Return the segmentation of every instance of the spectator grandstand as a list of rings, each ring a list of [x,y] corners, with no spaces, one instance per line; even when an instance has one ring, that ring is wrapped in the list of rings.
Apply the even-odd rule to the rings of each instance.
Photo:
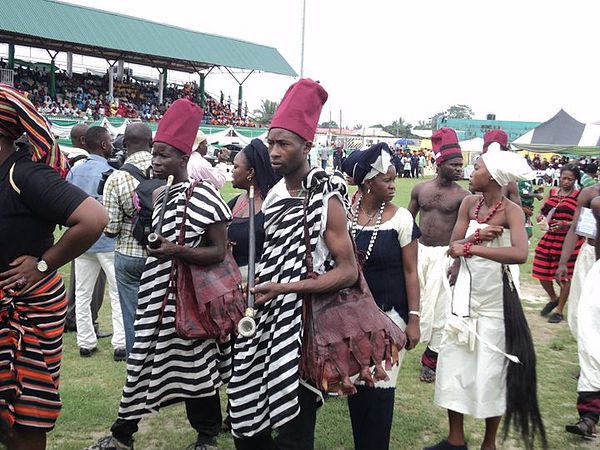
[[[90,73],[73,73],[71,77],[67,76],[66,72],[56,71],[56,98],[52,99],[49,94],[50,73],[43,67],[31,67],[23,65],[15,68],[14,79],[15,87],[29,94],[32,102],[42,114],[49,116],[59,116],[97,120],[107,117],[137,119],[152,122],[158,121],[171,103],[179,98],[188,97],[198,102],[200,92],[195,82],[182,85],[170,83],[164,93],[164,102],[160,104],[157,83],[145,80],[140,80],[126,74],[122,81],[114,80],[113,98],[108,93],[108,75],[100,76]],[[244,107],[239,114],[231,106],[231,101],[223,101],[223,96],[218,100],[207,94],[203,123],[209,125],[227,125],[251,127],[257,126],[248,116],[248,107]],[[4,60],[0,66],[5,67]]]

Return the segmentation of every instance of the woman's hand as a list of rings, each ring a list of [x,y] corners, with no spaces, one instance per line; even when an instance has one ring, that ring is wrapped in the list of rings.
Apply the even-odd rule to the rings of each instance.
[[[457,258],[463,256],[464,256],[464,244],[454,243],[453,243],[449,246],[448,255],[453,258]]]
[[[285,294],[286,292],[283,284],[279,283],[269,282],[265,282],[257,285],[251,290],[255,296],[255,305],[261,305],[270,300],[282,294]]]
[[[405,330],[405,334],[407,338],[407,344],[405,349],[409,351],[416,347],[419,342],[420,338],[420,325],[418,316],[410,315],[409,318],[408,324]]]
[[[28,255],[24,255],[17,258],[9,264],[12,268],[0,274],[0,289],[12,289],[16,291],[24,291],[28,289],[44,277],[45,274],[37,270],[37,266],[38,258]]]
[[[147,250],[149,255],[158,259],[164,259],[171,258],[176,255],[178,247],[177,245],[169,241],[162,236],[158,235],[158,246],[153,248],[147,245]]]
[[[503,234],[504,228],[501,226],[489,226],[484,228],[480,229],[479,237],[482,242],[492,241],[494,239]]]

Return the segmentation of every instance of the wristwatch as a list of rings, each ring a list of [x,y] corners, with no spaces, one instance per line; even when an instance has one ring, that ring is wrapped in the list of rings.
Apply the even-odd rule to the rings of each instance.
[[[44,273],[48,271],[48,265],[46,261],[41,258],[40,258],[37,263],[37,269],[39,272]]]

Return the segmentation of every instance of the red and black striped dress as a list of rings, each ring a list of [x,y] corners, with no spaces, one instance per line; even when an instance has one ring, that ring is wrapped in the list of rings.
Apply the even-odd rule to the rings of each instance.
[[[535,250],[535,254],[533,262],[532,274],[533,278],[552,281],[558,266],[563,244],[569,228],[564,228],[559,230],[548,230],[541,238]],[[554,208],[556,208],[551,220],[557,220],[572,222],[577,205],[577,201],[580,191],[576,190],[568,196],[564,197],[557,195],[559,191],[557,188],[549,197],[541,209],[541,214],[546,215]],[[576,244],[575,249],[568,261],[568,280],[572,278],[575,262],[581,246],[585,239],[580,237]]]

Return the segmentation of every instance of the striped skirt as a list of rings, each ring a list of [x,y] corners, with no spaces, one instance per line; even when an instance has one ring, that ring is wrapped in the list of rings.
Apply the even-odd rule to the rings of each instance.
[[[27,291],[18,295],[8,291],[0,292],[0,419],[9,426],[20,425],[47,431],[52,429],[60,413],[61,403],[58,387],[62,350],[62,337],[67,306],[64,286],[60,275],[56,271],[43,279]]]
[[[541,280],[546,280],[550,281],[554,280],[554,276],[558,266],[564,241],[566,236],[566,232],[558,232],[548,231],[541,237],[537,246],[536,246],[532,269],[532,277]],[[579,238],[577,242],[574,250],[569,259],[567,264],[568,270],[568,280],[571,280],[576,260],[581,246],[586,238]]]

